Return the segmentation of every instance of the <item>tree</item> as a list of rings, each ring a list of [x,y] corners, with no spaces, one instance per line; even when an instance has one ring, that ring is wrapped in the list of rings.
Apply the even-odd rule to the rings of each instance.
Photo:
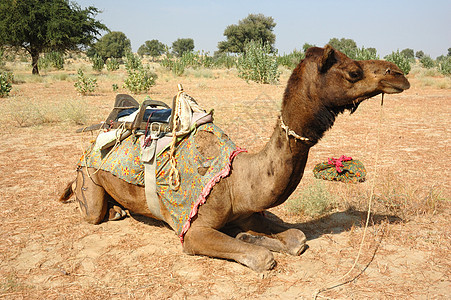
[[[235,24],[227,26],[224,32],[224,36],[228,39],[226,41],[222,41],[218,43],[219,52],[243,53],[246,43],[254,40],[263,44],[267,44],[271,46],[271,51],[274,51],[274,45],[276,36],[273,32],[273,30],[276,25],[272,17],[267,17],[262,14],[249,14],[246,18],[239,21],[237,25]]]
[[[98,42],[94,44],[92,54],[96,54],[100,56],[105,63],[108,58],[121,58],[125,56],[127,52],[131,52],[131,45],[130,41],[123,32],[117,31],[113,31],[106,34],[98,40]]]
[[[451,56],[451,48],[448,48],[448,52],[447,56]]]
[[[180,38],[173,42],[172,46],[172,50],[175,55],[179,57],[180,57],[186,52],[190,52],[194,50],[194,40],[190,38]]]
[[[166,49],[166,46],[162,43],[155,39],[151,40],[145,41],[145,43],[139,47],[138,51],[138,55],[142,56],[145,55],[149,55],[153,57],[153,58],[158,57],[164,53]]]
[[[357,49],[357,46],[354,40],[350,39],[342,38],[340,40],[336,38],[333,38],[329,40],[328,44],[329,44],[336,49],[342,52],[351,58],[353,58],[354,54]]]
[[[419,59],[423,58],[425,55],[423,51],[421,49],[419,52],[418,50],[415,54],[415,58],[416,57]]]
[[[400,53],[405,56],[405,57],[409,59],[413,59],[415,58],[414,51],[413,49],[407,48],[403,50]]]
[[[78,50],[84,47],[91,45],[100,31],[107,30],[106,26],[93,18],[99,13],[98,9],[92,6],[82,9],[75,3],[64,0],[2,0],[0,3],[0,45],[6,45],[24,49],[31,55],[32,61],[32,74],[39,74],[38,64],[39,58],[41,53],[53,51],[60,52],[65,52],[69,50]]]

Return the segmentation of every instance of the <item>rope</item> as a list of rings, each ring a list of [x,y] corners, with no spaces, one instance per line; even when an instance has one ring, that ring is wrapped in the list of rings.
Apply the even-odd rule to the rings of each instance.
[[[280,124],[281,128],[286,132],[287,141],[289,138],[289,136],[291,136],[295,138],[297,140],[305,141],[309,141],[309,139],[305,137],[303,137],[299,135],[294,131],[289,128],[283,121],[281,117],[280,119]]]
[[[382,240],[383,234],[374,251],[373,255],[371,259],[364,269],[362,269],[360,273],[350,279],[343,282],[340,282],[350,274],[355,268],[361,255],[370,219],[372,207],[372,202],[374,195],[375,185],[376,179],[378,172],[378,165],[380,145],[380,134],[381,122],[383,115],[383,102],[384,94],[382,94],[381,108],[379,115],[377,135],[377,143],[375,159],[375,169],[374,173],[375,175],[372,183],[370,195],[366,220],[364,230],[357,255],[355,259],[353,264],[347,273],[346,273],[337,280],[338,283],[319,289],[314,296],[315,300],[318,298],[320,293],[331,290],[349,283],[353,281],[363,273],[375,257],[377,251]]]
[[[171,169],[169,175],[169,185],[172,190],[177,190],[180,186],[180,174],[176,167],[177,161],[176,163],[175,154],[177,139],[176,130],[177,132],[177,123],[179,119],[179,99],[184,90],[180,90],[177,94],[174,107],[173,116],[172,140],[170,146],[169,156],[169,160],[171,165]]]

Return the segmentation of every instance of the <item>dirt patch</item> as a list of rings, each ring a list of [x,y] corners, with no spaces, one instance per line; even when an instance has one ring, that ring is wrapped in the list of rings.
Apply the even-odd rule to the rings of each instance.
[[[308,238],[309,249],[298,258],[275,253],[278,264],[274,270],[258,274],[234,262],[204,257],[185,255],[175,234],[161,222],[138,216],[119,221],[92,225],[81,222],[76,203],[60,204],[56,201],[65,184],[75,176],[75,166],[82,150],[93,137],[88,134],[74,134],[79,125],[64,122],[48,123],[21,128],[8,116],[1,126],[0,156],[2,221],[0,232],[0,298],[13,299],[96,299],[100,298],[177,299],[244,299],[296,299],[311,298],[321,288],[331,286],[358,275],[355,280],[319,295],[330,298],[423,299],[450,299],[451,251],[449,169],[445,163],[450,155],[451,91],[417,87],[412,79],[412,88],[402,94],[386,96],[382,112],[379,98],[364,102],[355,114],[339,116],[335,125],[311,151],[304,178],[293,197],[297,197],[299,191],[314,180],[311,171],[315,164],[343,154],[354,157],[364,163],[368,172],[368,182],[351,186],[333,183],[328,185],[346,205],[316,220],[294,215],[283,205],[271,210],[270,217],[302,229]],[[202,107],[215,109],[216,122],[236,143],[252,152],[261,149],[274,128],[286,78],[277,86],[249,84],[222,70],[212,78],[168,77],[159,81],[149,94],[154,99],[171,103],[179,82],[183,83],[186,91],[198,100]],[[46,105],[57,105],[69,99],[82,100],[88,104],[89,122],[95,123],[107,116],[113,104],[115,95],[110,89],[111,82],[101,83],[99,94],[83,98],[77,95],[72,82],[57,81],[41,83],[23,83],[15,86],[12,99],[0,100],[0,109],[6,108],[9,101],[32,101]],[[387,210],[390,193],[402,184],[405,201],[413,201],[415,195],[428,195],[432,189],[441,195],[434,210],[427,210],[427,214],[408,203],[403,203],[410,211],[400,207]],[[379,196],[358,264],[348,277],[340,279],[352,266],[359,250],[365,218],[366,195],[375,179]],[[388,183],[400,178],[400,184],[389,190]]]

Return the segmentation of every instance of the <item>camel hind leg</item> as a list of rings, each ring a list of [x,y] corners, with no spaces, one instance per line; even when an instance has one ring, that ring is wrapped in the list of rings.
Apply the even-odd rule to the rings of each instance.
[[[98,184],[93,169],[79,168],[77,174],[75,193],[76,199],[79,205],[81,215],[86,222],[93,224],[99,224],[104,218],[106,214],[108,206],[108,200],[110,197],[102,186]],[[87,171],[94,175],[88,176]]]

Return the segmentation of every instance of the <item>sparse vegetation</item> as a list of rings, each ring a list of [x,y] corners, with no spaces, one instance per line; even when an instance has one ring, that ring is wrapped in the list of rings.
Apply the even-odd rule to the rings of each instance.
[[[12,88],[13,74],[10,72],[1,72],[0,75],[0,98],[7,97],[9,94]]]
[[[148,68],[142,67],[136,70],[132,69],[127,70],[128,75],[124,82],[124,88],[127,88],[131,93],[137,94],[149,91],[151,87],[156,83],[157,75]]]
[[[106,63],[106,67],[108,71],[115,71],[119,69],[120,67],[118,60],[115,58],[109,58]]]
[[[83,71],[82,69],[78,69],[78,78],[74,85],[76,89],[79,93],[83,95],[87,95],[94,92],[96,89],[98,85],[97,83],[97,79],[85,76]]]
[[[102,58],[102,57],[97,54],[95,54],[91,59],[93,71],[94,70],[98,72],[101,72],[104,67],[105,64],[103,59]]]
[[[62,70],[64,67],[65,58],[64,60],[64,54],[60,53],[61,52],[51,51],[53,52],[46,53],[39,61],[39,67],[43,69],[46,69],[50,67],[58,70]]]
[[[260,83],[266,84],[270,83],[273,84],[279,81],[280,72],[278,70],[277,57],[271,53],[271,46],[268,44],[263,44],[259,42],[252,41],[246,44],[245,51],[238,59],[238,66],[239,76],[247,81],[251,80]]]
[[[310,217],[317,217],[331,210],[336,205],[337,199],[334,195],[329,192],[326,185],[320,180],[315,180],[315,182],[307,186],[301,191],[299,195],[290,199],[287,204],[288,207],[291,212],[297,215],[306,215]]]
[[[399,52],[399,50],[395,51],[397,52],[392,52],[392,53],[384,57],[387,61],[390,61],[394,63],[402,70],[404,74],[409,74],[411,67],[409,59]]]

